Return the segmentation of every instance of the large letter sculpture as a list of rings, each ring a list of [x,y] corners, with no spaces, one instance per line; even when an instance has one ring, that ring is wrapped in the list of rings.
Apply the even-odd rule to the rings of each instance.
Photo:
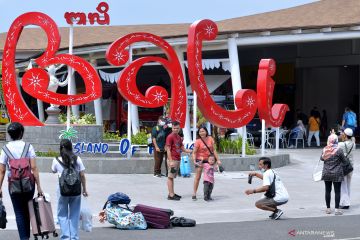
[[[159,47],[165,52],[167,59],[152,56],[142,57],[134,61],[122,71],[117,83],[118,89],[122,96],[129,101],[141,107],[155,108],[160,107],[166,104],[168,99],[168,95],[167,90],[159,86],[153,86],[147,89],[144,96],[139,90],[136,84],[136,77],[139,70],[145,63],[152,62],[158,62],[164,66],[170,76],[171,82],[171,91],[170,118],[174,121],[179,121],[181,126],[184,127],[185,121],[187,100],[186,99],[186,92],[184,80],[180,64],[176,54],[172,47],[163,39],[155,35],[148,33],[133,33],[120,38],[116,41],[107,49],[106,58],[109,63],[116,66],[124,65],[129,60],[129,53],[126,49],[127,47],[136,42],[149,42]]]
[[[258,111],[260,119],[264,119],[268,125],[270,125],[273,127],[280,127],[285,117],[285,115],[289,108],[286,104],[276,104],[272,105],[273,94],[275,83],[272,77],[275,73],[276,69],[276,65],[274,59],[262,59],[259,64],[257,84],[258,106]]]
[[[246,89],[237,91],[236,96],[234,95],[236,110],[232,111],[225,110],[216,104],[211,97],[206,86],[206,81],[205,83],[202,67],[202,40],[212,40],[216,38],[218,30],[216,24],[210,20],[201,20],[192,24],[189,30],[187,56],[189,74],[193,91],[198,95],[198,105],[200,110],[207,119],[212,123],[220,127],[235,128],[241,127],[249,123],[256,113],[257,107],[257,103],[256,101],[257,97],[255,91]]]
[[[42,28],[46,32],[48,40],[48,45],[46,50],[40,57],[35,60],[38,65],[43,68],[50,65],[57,64],[64,64],[68,65],[78,72],[83,79],[85,84],[86,90],[85,94],[71,95],[58,94],[48,90],[49,80],[49,76],[45,70],[38,68],[34,68],[26,72],[23,77],[22,86],[27,93],[36,98],[52,104],[61,105],[77,105],[91,101],[101,97],[102,91],[101,82],[95,69],[86,61],[76,56],[65,54],[55,55],[60,45],[60,37],[56,23],[48,16],[42,13],[34,12],[30,12],[20,16],[14,21],[9,30],[5,44],[3,60],[3,86],[6,103],[11,121],[18,121],[27,126],[40,126],[45,125],[36,118],[36,117],[27,106],[23,99],[20,91],[18,87],[15,71],[15,53],[18,40],[24,27],[28,25],[36,25]]]

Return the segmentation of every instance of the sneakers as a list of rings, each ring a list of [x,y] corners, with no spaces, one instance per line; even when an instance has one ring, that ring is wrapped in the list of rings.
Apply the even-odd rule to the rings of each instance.
[[[340,206],[340,209],[349,209],[351,207],[349,206]]]
[[[272,219],[273,219],[276,213],[277,212],[273,212],[270,216],[269,214],[269,218]]]
[[[331,214],[332,212],[330,208],[327,208],[325,211],[326,214]]]
[[[277,220],[283,215],[283,211],[279,209],[277,209],[277,210],[274,214],[274,215],[273,219],[276,220]]]
[[[171,200],[179,201],[181,199],[179,197],[175,195],[173,196],[168,195],[168,198],[166,199]]]
[[[175,194],[173,195],[180,199],[182,198],[182,196]]]
[[[160,174],[154,174],[154,178],[155,177],[161,178],[163,176]]]
[[[335,215],[339,216],[337,215],[343,215],[343,212],[341,210],[337,209],[335,211]]]

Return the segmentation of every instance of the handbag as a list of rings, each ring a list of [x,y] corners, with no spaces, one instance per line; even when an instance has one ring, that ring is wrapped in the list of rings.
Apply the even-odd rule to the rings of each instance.
[[[173,217],[169,220],[171,221],[171,225],[174,227],[192,227],[196,226],[196,221],[192,219],[181,217]]]
[[[91,232],[92,230],[93,225],[92,222],[92,213],[86,198],[84,197],[83,196],[81,201],[80,216],[80,229],[86,232]]]
[[[274,174],[274,178],[270,186],[269,187],[269,188],[265,193],[264,195],[268,198],[274,198],[276,194],[275,188],[275,184],[276,176],[275,172],[272,170]]]
[[[353,148],[354,144],[352,146],[349,152],[347,152],[347,147],[345,143],[345,147],[347,154],[345,157],[346,160],[344,164],[343,162],[343,172],[344,176],[345,176],[352,172],[353,170],[353,166],[352,166],[350,161],[348,157],[351,152]]]
[[[207,145],[205,141],[200,137],[200,138],[204,144],[207,148],[211,155],[213,155],[216,161],[218,160],[214,154]],[[225,170],[225,169],[221,164],[218,169],[219,169],[220,173],[224,172]]]
[[[313,174],[313,179],[316,183],[317,182],[321,181],[322,177],[322,169],[320,170],[318,170],[319,165],[320,161],[320,159],[314,169]]]

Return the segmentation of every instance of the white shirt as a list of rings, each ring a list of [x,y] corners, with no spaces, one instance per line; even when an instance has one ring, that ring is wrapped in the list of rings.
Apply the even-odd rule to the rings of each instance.
[[[54,158],[52,163],[52,167],[51,168],[53,172],[58,173],[59,177],[61,175],[64,169],[62,165]],[[77,170],[79,172],[84,171],[85,169],[84,165],[80,157],[78,155],[77,160],[75,166],[75,170]],[[62,161],[62,158],[60,157],[57,158],[61,161]]]
[[[279,176],[276,172],[271,169],[268,169],[263,175],[263,186],[270,186],[273,181],[274,177],[274,172],[275,172],[276,177],[275,182],[275,190],[276,194],[274,198],[273,197],[274,201],[279,202],[284,202],[288,201],[289,197],[289,195],[286,189]]]

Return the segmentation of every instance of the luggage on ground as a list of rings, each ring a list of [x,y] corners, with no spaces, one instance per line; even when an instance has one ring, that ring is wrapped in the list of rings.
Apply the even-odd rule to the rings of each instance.
[[[186,155],[181,157],[180,168],[180,172],[183,177],[190,177],[191,175],[191,167],[190,163],[189,156]]]
[[[153,228],[162,229],[169,228],[171,224],[170,223],[170,216],[174,215],[173,214],[173,211],[169,209],[163,209],[139,204],[135,207],[133,212],[141,212],[145,219],[149,228]]]
[[[59,235],[56,232],[53,215],[52,211],[51,204],[50,202],[46,200],[44,196],[39,196],[28,202],[29,211],[30,219],[32,230],[32,232],[35,238],[35,240],[39,237],[44,238],[48,238],[50,233],[52,233],[55,238]]]
[[[118,204],[114,204],[108,201],[104,210],[106,214],[106,218],[109,223],[115,225],[117,229],[128,230],[143,230],[147,229],[147,223],[142,213],[138,212],[134,213],[129,210],[122,207]]]
[[[192,227],[196,226],[196,221],[192,219],[181,217],[173,217],[170,219],[172,226],[177,227]]]

